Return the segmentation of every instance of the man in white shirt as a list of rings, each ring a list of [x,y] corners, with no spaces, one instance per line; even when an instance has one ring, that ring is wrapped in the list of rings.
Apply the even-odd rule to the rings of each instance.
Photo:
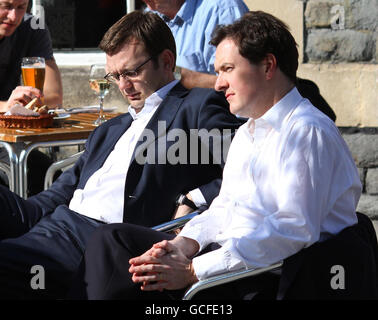
[[[128,222],[148,227],[168,221],[176,215],[183,215],[201,205],[209,205],[219,192],[225,158],[232,137],[242,121],[229,112],[228,104],[223,94],[212,89],[198,88],[190,90],[183,87],[174,77],[176,51],[173,35],[162,19],[155,14],[135,11],[123,17],[108,30],[100,44],[106,55],[108,73],[103,75],[109,81],[114,82],[130,105],[129,112],[114,118],[97,127],[87,140],[85,151],[72,168],[65,171],[49,189],[25,200],[0,185],[0,298],[63,298],[73,275],[79,265],[88,238],[97,227],[109,223],[119,223]],[[46,277],[44,290],[37,290],[31,284],[34,267],[42,268]],[[188,198],[181,202],[176,201],[184,195]],[[190,163],[195,157],[196,163]]]
[[[298,63],[298,54],[295,41],[284,23],[272,16],[263,12],[250,12],[234,24],[220,27],[213,37],[212,44],[217,47],[215,65],[218,76],[215,88],[225,93],[232,113],[249,119],[247,123],[240,127],[231,145],[223,175],[220,193],[208,210],[190,221],[175,238],[133,225],[109,225],[96,230],[87,249],[82,269],[87,299],[180,297],[181,290],[198,281],[224,272],[266,266],[283,260],[317,242],[322,241],[357,223],[356,208],[361,192],[361,185],[356,167],[347,147],[333,122],[299,94],[295,86]],[[106,247],[117,248],[117,255],[105,257]],[[105,259],[108,266],[99,271],[98,264]],[[216,243],[210,251],[205,248]],[[111,269],[111,273],[100,273]]]

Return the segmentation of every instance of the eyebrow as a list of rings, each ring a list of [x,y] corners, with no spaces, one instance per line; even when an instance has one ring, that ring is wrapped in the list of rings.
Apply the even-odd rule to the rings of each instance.
[[[229,62],[225,62],[223,63],[218,67],[220,68],[215,68],[215,71],[218,72],[219,70],[223,70],[227,67],[231,66],[234,67],[234,64]]]
[[[0,1],[0,4],[9,5],[11,5],[15,7],[16,8],[18,7],[27,5],[27,1],[24,2],[17,5],[17,6],[12,3],[8,0],[1,1],[1,0]]]
[[[114,74],[112,75],[119,74],[125,71],[125,70],[129,71],[130,69],[125,68],[125,66],[124,64],[119,70],[121,71],[118,73],[118,71],[111,71],[107,70],[109,71],[108,74]],[[124,63],[126,64],[128,62]]]
[[[133,71],[141,64],[137,64],[135,67],[131,68],[127,68],[124,66],[128,63],[126,62],[122,67],[120,70],[120,74],[121,73],[125,71]],[[114,72],[113,74],[115,74]]]

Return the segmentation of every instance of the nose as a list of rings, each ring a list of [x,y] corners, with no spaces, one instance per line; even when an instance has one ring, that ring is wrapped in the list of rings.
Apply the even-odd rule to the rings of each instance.
[[[7,18],[13,22],[17,19],[16,10],[15,8],[11,9],[8,9]]]
[[[128,89],[132,87],[133,85],[129,78],[125,77],[120,77],[118,84],[119,89],[122,90]]]
[[[214,87],[216,91],[225,91],[227,89],[228,85],[227,81],[226,81],[221,73],[220,73],[217,78]]]

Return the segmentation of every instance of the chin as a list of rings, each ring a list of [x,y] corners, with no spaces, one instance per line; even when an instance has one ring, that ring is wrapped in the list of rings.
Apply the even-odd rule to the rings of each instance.
[[[129,101],[131,107],[135,109],[136,111],[142,109],[144,107],[144,103],[143,102]]]
[[[129,99],[127,96],[126,99],[130,105],[136,108],[139,107],[137,106],[142,104],[144,103],[139,100],[137,100]]]
[[[235,106],[230,105],[230,112],[235,115],[242,116],[242,108]]]

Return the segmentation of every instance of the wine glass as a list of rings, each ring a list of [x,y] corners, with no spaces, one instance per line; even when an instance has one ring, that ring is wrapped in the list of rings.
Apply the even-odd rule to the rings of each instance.
[[[95,120],[94,125],[100,125],[106,121],[105,116],[103,110],[103,102],[104,98],[109,92],[110,87],[110,83],[104,77],[106,73],[105,66],[104,64],[95,64],[91,65],[90,72],[90,76],[89,80],[90,88],[98,95],[100,104],[99,117]]]

